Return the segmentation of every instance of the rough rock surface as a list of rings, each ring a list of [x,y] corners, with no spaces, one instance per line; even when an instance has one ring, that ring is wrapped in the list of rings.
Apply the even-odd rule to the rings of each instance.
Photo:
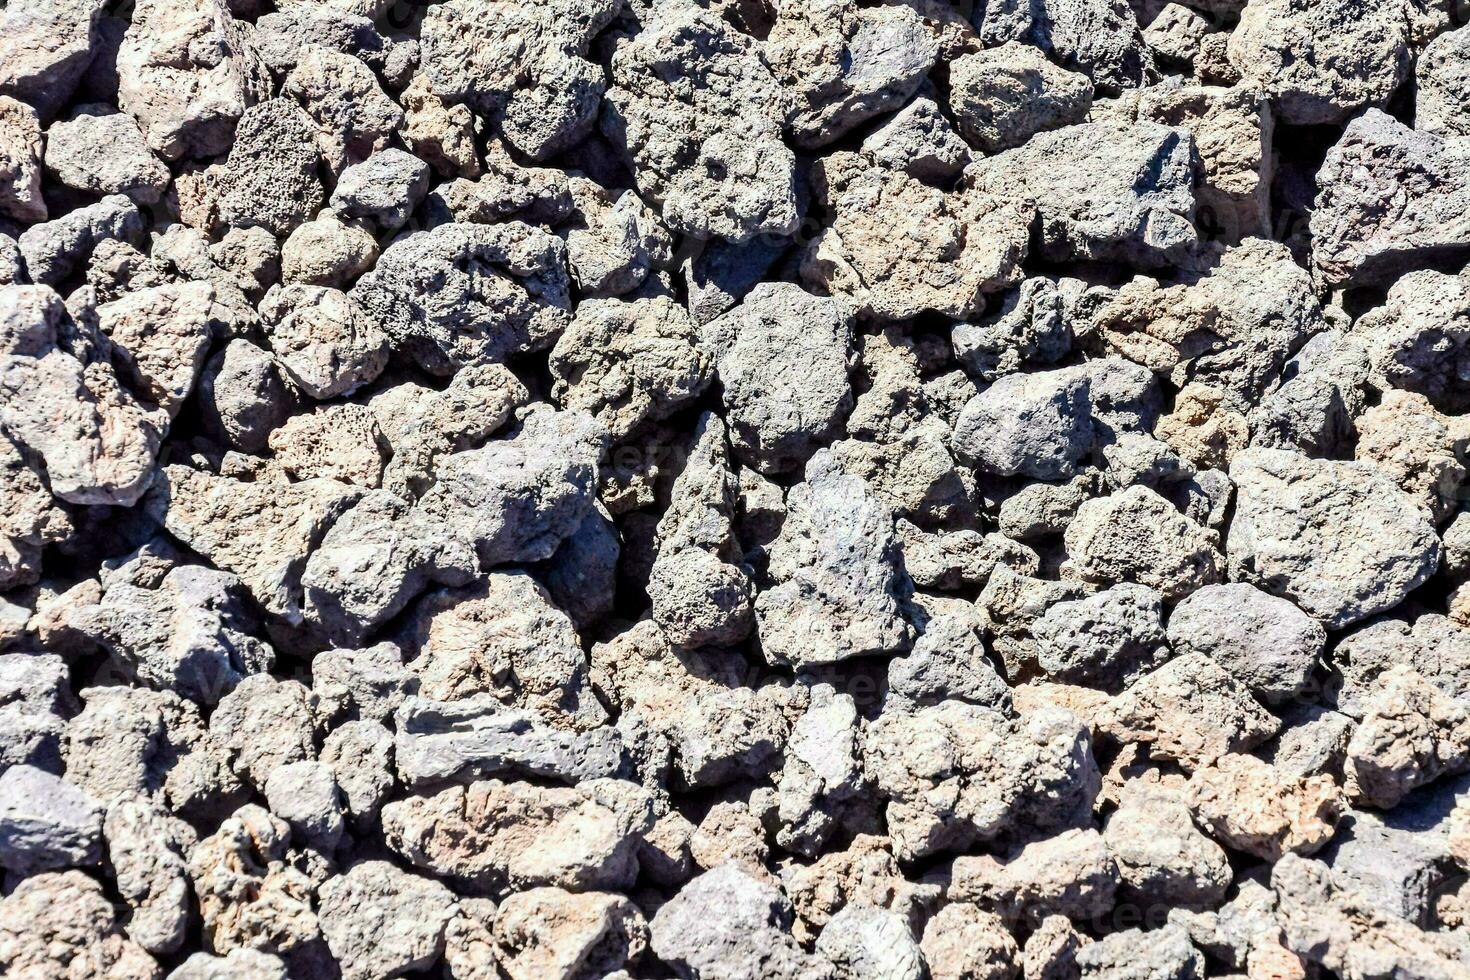
[[[0,976],[39,980],[1205,980],[1461,980],[1470,968],[1470,89],[1470,9],[1449,0],[486,0],[0,0]]]

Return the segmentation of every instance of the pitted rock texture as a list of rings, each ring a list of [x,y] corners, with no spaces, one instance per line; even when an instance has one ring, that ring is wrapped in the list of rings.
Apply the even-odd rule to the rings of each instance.
[[[62,980],[1464,980],[1470,968],[1470,7],[1431,0],[0,0],[0,978]]]

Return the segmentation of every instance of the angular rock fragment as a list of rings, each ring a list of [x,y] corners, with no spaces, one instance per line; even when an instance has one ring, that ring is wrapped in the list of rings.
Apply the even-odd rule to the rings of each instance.
[[[771,661],[803,667],[872,654],[899,652],[911,642],[912,629],[899,606],[908,582],[897,566],[897,542],[891,513],[861,480],[836,471],[829,456],[820,453],[806,466],[807,481],[788,494],[788,513],[779,538],[771,546],[770,573],[779,584],[761,592],[754,604],[762,649]]]
[[[142,947],[124,937],[118,929],[117,912],[101,884],[84,873],[74,870],[57,873],[43,873],[24,879],[0,903],[0,966],[8,975],[46,977],[62,975],[55,971],[69,967],[75,976],[130,980],[158,980],[162,973],[156,962]]]
[[[385,861],[364,861],[321,885],[319,918],[324,939],[341,969],[344,980],[363,980],[405,972],[416,972],[432,965],[441,957],[444,931],[454,906],[454,896],[448,889],[434,881],[407,874]]]
[[[60,777],[28,765],[14,765],[0,775],[0,867],[23,876],[69,867],[94,865],[100,860],[102,837],[102,807],[80,789]]]
[[[162,0],[146,0],[136,5],[117,54],[118,105],[136,119],[150,147],[166,160],[215,156],[229,150],[239,121],[247,109],[268,97],[268,78],[245,28],[236,21],[225,4],[204,0],[193,0],[180,4]]]
[[[1080,123],[1086,116],[1093,99],[1093,85],[1086,76],[1055,66],[1035,47],[1012,41],[991,49],[961,56],[950,67],[949,106],[963,135],[974,146],[988,155],[1019,146],[1037,133]]]
[[[1407,270],[1466,255],[1467,214],[1461,175],[1464,155],[1456,143],[1432,133],[1413,131],[1382,111],[1373,108],[1350,122],[1339,141],[1328,152],[1317,177],[1317,197],[1310,220],[1313,265],[1326,282],[1333,285],[1366,285],[1388,283]]]
[[[1411,46],[1433,22],[1428,6],[1412,2],[1362,3],[1357,0],[1333,0],[1324,4],[1299,7],[1280,0],[1247,4],[1229,44],[1230,61],[1244,76],[1257,79],[1266,87],[1284,121],[1296,125],[1335,123],[1366,106],[1382,107],[1411,71]]]
[[[1118,493],[1084,502],[1064,532],[1070,574],[1081,580],[1101,583],[1132,582],[1157,589],[1168,599],[1177,599],[1198,588],[1218,582],[1224,566],[1213,534],[1183,515],[1157,493],[1139,484]]]
[[[719,976],[737,980],[806,980],[830,975],[830,967],[798,946],[788,931],[792,913],[790,903],[773,882],[755,877],[733,862],[707,872],[688,884],[654,916],[650,924],[650,945],[655,954],[685,977]]]
[[[900,4],[865,8],[850,0],[829,0],[819,6],[781,7],[761,50],[761,57],[783,89],[790,93],[792,108],[788,124],[794,142],[803,149],[829,144],[866,119],[901,106],[914,93],[938,55],[938,45],[915,10]]]
[[[1237,488],[1236,507],[1227,542],[1232,577],[1251,582],[1294,601],[1304,611],[1335,629],[1393,607],[1437,569],[1442,551],[1427,514],[1411,498],[1368,464],[1313,460],[1286,450],[1252,449],[1237,455],[1229,473]]]
[[[512,980],[540,980],[544,978],[572,978],[590,973],[611,974],[640,958],[648,944],[647,924],[639,909],[620,894],[600,892],[578,894],[555,888],[537,888],[511,895],[497,909],[494,928],[495,959]]]
[[[142,203],[153,203],[161,196],[172,178],[168,168],[154,156],[135,120],[126,114],[108,111],[103,106],[83,106],[73,118],[55,123],[46,131],[46,169],[66,186],[97,195],[124,194]]]
[[[1088,734],[1074,714],[1060,709],[1043,710],[1013,721],[989,709],[954,700],[914,711],[890,710],[868,727],[865,748],[868,772],[887,801],[886,814],[897,855],[911,859],[1011,834],[1063,829],[1077,824],[1096,792],[1098,777]]]
[[[832,221],[817,234],[804,253],[801,274],[808,286],[846,298],[856,309],[879,320],[904,320],[927,310],[960,318],[978,311],[986,293],[996,292],[1020,280],[1035,212],[1026,193],[1013,194],[983,181],[949,193],[923,183],[906,173],[879,166],[857,154],[839,151],[821,160],[813,172],[815,198],[834,213]]]
[[[570,783],[594,777],[615,775],[623,768],[622,747],[616,732],[607,726],[580,733],[557,728],[539,720],[531,711],[505,707],[489,693],[449,702],[440,702],[410,696],[395,714],[396,738],[395,755],[398,772],[411,785],[426,785],[445,780],[471,778],[510,772]]]
[[[7,96],[0,96],[0,213],[20,221],[44,221],[49,213],[42,194],[42,175],[43,143],[41,126],[35,112],[29,105]]]
[[[1194,219],[1193,170],[1194,141],[1188,131],[1145,121],[1129,125],[1096,121],[1038,134],[1023,146],[972,163],[966,174],[975,190],[1009,201],[1034,200],[1039,214],[1041,257],[1054,261],[1113,260],[1149,269],[1177,260],[1197,239]]]
[[[549,346],[571,321],[565,246],[557,237],[523,224],[486,225],[453,223],[398,239],[384,252],[375,268],[359,280],[350,295],[390,337],[396,349],[414,359],[425,371],[448,376],[465,366],[501,362],[513,356]]]
[[[760,234],[788,235],[799,223],[794,154],[780,139],[792,111],[791,100],[761,57],[758,43],[712,13],[692,4],[660,6],[642,31],[614,54],[601,127],[632,163],[641,194],[660,207],[662,218],[673,230],[702,239],[717,237],[743,243]]]
[[[801,465],[819,445],[836,435],[843,416],[850,410],[853,397],[848,376],[851,357],[852,316],[848,308],[837,301],[812,295],[792,284],[765,284],[751,291],[736,308],[703,327],[702,340],[722,387],[727,420],[735,453],[764,473],[780,472]]]
[[[599,0],[592,4],[561,4],[529,6],[497,0],[453,0],[430,11],[421,27],[425,72],[434,93],[452,102],[465,102],[492,122],[506,140],[531,159],[541,159],[572,146],[590,131],[605,87],[603,71],[582,57],[595,36],[611,21],[621,5],[613,0]]]
[[[1275,703],[1292,697],[1306,686],[1327,641],[1324,627],[1287,601],[1270,595],[1247,583],[1205,586],[1187,597],[1173,610],[1168,627],[1170,645],[1177,654],[1200,652],[1211,657],[1255,694]]]
[[[553,886],[577,891],[630,888],[638,873],[637,849],[655,821],[650,797],[636,785],[616,780],[588,779],[576,787],[544,787],[525,782],[478,781],[445,789],[432,796],[412,796],[384,805],[381,815],[387,844],[415,866],[443,876],[480,892]]]
[[[1265,741],[1278,730],[1279,721],[1257,703],[1242,683],[1203,653],[1190,653],[1177,657],[1148,674],[1105,706],[1099,713],[1098,728],[1119,742],[1144,742],[1155,756],[1174,759],[1187,768],[1208,764],[1229,752],[1246,750]]]

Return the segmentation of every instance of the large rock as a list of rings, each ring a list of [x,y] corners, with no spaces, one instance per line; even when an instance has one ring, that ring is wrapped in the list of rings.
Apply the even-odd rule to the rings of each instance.
[[[902,320],[930,311],[959,318],[979,310],[984,294],[998,291],[1020,279],[1020,264],[1027,255],[1029,229],[1035,213],[1026,193],[1008,194],[1004,187],[962,188],[951,193],[921,182],[902,170],[888,169],[851,152],[837,152],[817,162],[813,170],[815,196],[833,212],[832,222],[818,232],[804,253],[800,275],[810,286],[843,297],[863,313],[880,320]]]
[[[720,977],[729,980],[818,980],[832,975],[829,966],[801,949],[789,933],[793,913],[790,903],[773,881],[756,877],[736,863],[727,863],[707,872],[686,885],[673,899],[663,905],[650,923],[650,944],[655,954],[685,978]]]
[[[243,26],[235,20],[226,4],[215,0],[143,0],[134,6],[130,23],[117,54],[118,105],[137,120],[150,147],[167,160],[218,155],[230,149],[237,123],[247,108],[268,96],[269,77]]]
[[[1001,0],[976,7],[975,17],[980,37],[988,48],[1010,40],[1026,42],[1047,52],[1064,67],[1087,74],[1099,89],[1111,95],[1123,90],[1142,87],[1156,80],[1159,75],[1132,6],[1122,0]]]
[[[102,0],[13,0],[0,15],[0,95],[12,96],[34,106],[42,115],[51,116],[70,99],[102,42],[101,22],[108,5]]]
[[[1034,200],[1040,217],[1039,240],[1042,259],[1061,262],[1100,260],[1117,261],[1148,268],[1179,260],[1197,240],[1194,222],[1194,141],[1188,130],[1147,122],[1134,123],[1091,122],[1039,134],[1022,146],[972,163],[966,174],[975,189],[1009,200]]]
[[[761,647],[770,661],[803,667],[836,662],[858,656],[900,652],[912,640],[912,631],[899,605],[911,585],[898,567],[898,548],[892,513],[860,478],[841,474],[828,454],[820,453],[807,465],[807,480],[789,492],[787,517],[779,538],[770,547],[770,574],[778,584],[761,592],[755,604]]]
[[[319,918],[325,942],[342,970],[343,980],[369,980],[402,972],[417,972],[434,964],[442,954],[444,931],[454,909],[455,895],[438,882],[403,872],[386,861],[363,861],[321,885]]]
[[[14,440],[42,458],[52,494],[74,504],[135,504],[153,478],[153,460],[168,424],[168,412],[146,408],[123,387],[109,363],[91,360],[86,350],[76,350],[83,360],[68,352],[69,340],[77,334],[58,294],[45,287],[0,287],[0,323],[5,341],[0,354],[0,424]]]
[[[79,788],[57,776],[28,765],[9,767],[0,778],[0,866],[22,876],[65,867],[93,865],[100,861],[102,837],[102,807]]]
[[[361,278],[350,294],[390,337],[394,346],[433,374],[452,375],[463,366],[502,362],[514,356],[550,346],[572,320],[565,244],[553,235],[524,224],[483,225],[453,223],[398,239],[385,250],[374,269]]]
[[[631,161],[640,193],[660,207],[663,219],[673,230],[702,239],[717,237],[742,243],[760,234],[785,235],[795,230],[800,219],[794,154],[782,141],[782,129],[791,112],[791,99],[762,59],[758,43],[710,11],[691,4],[668,4],[655,7],[643,30],[616,51],[611,64],[612,81],[603,110],[602,129]]]
[[[1470,192],[1466,188],[1467,155],[1456,140],[1410,129],[1380,110],[1371,109],[1349,123],[1340,140],[1329,150],[1317,177],[1318,193],[1310,221],[1313,263],[1322,277],[1333,286],[1380,285],[1411,269],[1470,254]]]
[[[1093,87],[1088,77],[1053,65],[1037,48],[1017,42],[1009,42],[999,47],[964,55],[950,65],[949,105],[961,133],[971,144],[989,155],[1021,145],[1037,133],[1083,122],[1092,103]]]
[[[1421,41],[1434,21],[1431,4],[1415,0],[1368,2],[1364,0],[1337,0],[1301,5],[1285,0],[1252,0],[1243,11],[1227,47],[1230,61],[1244,76],[1263,83],[1283,120],[1293,126],[1337,123],[1365,106],[1382,107],[1411,73],[1413,43]]]
[[[1340,628],[1397,605],[1437,569],[1442,549],[1427,513],[1376,469],[1366,464],[1311,459],[1286,450],[1252,449],[1237,455],[1230,472],[1237,487],[1236,510],[1226,542],[1232,576],[1287,598],[1330,628]]]
[[[782,6],[761,49],[761,58],[790,96],[793,108],[788,127],[798,147],[811,148],[826,145],[869,118],[900,107],[918,88],[939,53],[938,43],[915,10],[905,5],[863,7],[852,0],[824,0],[818,3]]]
[[[590,131],[606,85],[602,68],[583,57],[595,36],[612,20],[622,5],[620,0],[602,0],[529,5],[501,0],[452,0],[429,9],[421,28],[424,69],[434,93],[451,102],[464,102],[495,125],[505,140],[521,152],[537,161],[571,147]]]
[[[732,443],[736,454],[765,473],[779,472],[799,467],[818,446],[839,434],[842,419],[852,407],[853,395],[848,375],[852,359],[852,317],[848,308],[836,300],[812,295],[791,283],[765,283],[752,290],[737,307],[704,327],[703,339],[720,381]]]

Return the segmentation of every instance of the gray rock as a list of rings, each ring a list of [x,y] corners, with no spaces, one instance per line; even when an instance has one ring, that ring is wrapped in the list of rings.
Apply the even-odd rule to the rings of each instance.
[[[865,8],[850,0],[827,0],[818,7],[800,6],[779,9],[759,55],[791,99],[787,128],[798,148],[809,149],[829,144],[865,120],[900,107],[917,90],[939,53],[939,44],[916,11],[904,5]]]
[[[1287,450],[1251,449],[1236,456],[1229,472],[1237,487],[1236,511],[1227,542],[1232,578],[1251,582],[1289,599],[1330,628],[1340,628],[1396,605],[1435,571],[1440,561],[1440,544],[1426,513],[1409,497],[1368,464],[1309,459]]]
[[[771,546],[770,574],[778,584],[761,592],[755,605],[761,649],[771,661],[803,667],[872,654],[899,652],[910,644],[912,633],[899,605],[910,585],[897,565],[898,551],[892,513],[859,478],[837,472],[829,455],[820,452],[807,464],[807,480],[788,493],[788,513],[779,538]]]
[[[816,943],[816,952],[835,964],[837,978],[854,978],[880,976],[897,980],[922,980],[927,976],[924,955],[907,922],[899,913],[869,905],[852,904],[835,914],[823,929]]]
[[[1156,590],[1139,585],[1120,584],[1083,599],[1060,602],[1050,606],[1032,626],[1038,665],[1047,676],[1058,680],[1117,692],[1168,658],[1162,619],[1162,597]]]
[[[1217,548],[1215,535],[1178,512],[1167,500],[1145,486],[1133,486],[1115,494],[1083,502],[1063,535],[1068,556],[1066,566],[1070,575],[1084,581],[1106,584],[1131,582],[1157,589],[1168,600],[1177,599],[1200,587],[1220,580],[1224,563]]]
[[[1065,67],[1088,74],[1098,89],[1109,94],[1146,85],[1159,78],[1132,7],[1118,0],[1044,0],[1033,5],[1014,0],[1002,0],[979,9],[975,13],[979,35],[988,48],[1013,40],[1025,41],[1049,53]]]
[[[275,659],[270,645],[255,636],[260,626],[245,601],[245,590],[237,576],[200,565],[178,565],[155,581],[129,580],[126,570],[105,590],[99,602],[79,607],[67,614],[67,626],[98,644],[144,684],[207,704],[217,702],[247,676],[270,669]]]
[[[516,436],[445,457],[436,468],[438,481],[419,503],[416,511],[473,544],[483,567],[548,559],[564,539],[573,533],[592,508],[594,481],[606,440],[602,428],[582,412],[530,411]]]
[[[472,580],[477,564],[473,543],[459,534],[456,529],[415,510],[409,503],[387,491],[369,491],[335,521],[308,558],[301,573],[303,616],[315,630],[336,645],[353,645],[406,608],[415,597],[434,584],[461,586]]]
[[[1120,898],[1148,907],[1153,905],[1207,908],[1218,904],[1224,897],[1234,875],[1225,851],[1193,823],[1192,816],[1181,795],[1162,788],[1141,787],[1124,796],[1119,808],[1108,818],[1102,835],[1109,855],[1115,861],[1120,881]]]
[[[920,94],[862,142],[862,152],[881,165],[902,170],[920,180],[942,182],[958,174],[970,160],[970,151],[936,101]]]
[[[778,236],[761,235],[743,243],[731,243],[721,239],[711,239],[681,267],[687,288],[690,313],[702,326],[734,307],[766,274],[772,265],[791,244]]]
[[[1285,600],[1270,595],[1247,583],[1235,583],[1203,587],[1185,598],[1173,611],[1168,626],[1169,641],[1176,653],[1203,652],[1243,682],[1254,694],[1277,704],[1298,694],[1307,684],[1326,643],[1326,632],[1322,625]]]
[[[332,767],[324,762],[302,760],[283,765],[271,772],[264,783],[263,792],[272,813],[290,824],[294,840],[299,840],[330,854],[342,839],[344,824],[340,791]]]
[[[135,798],[121,798],[109,804],[103,826],[109,860],[119,889],[132,912],[125,927],[128,937],[153,954],[166,954],[178,950],[185,940],[190,918],[190,889],[185,857],[196,841],[194,829],[168,813],[158,803]]]
[[[1441,34],[1426,45],[1419,54],[1415,66],[1415,104],[1414,127],[1417,131],[1448,136],[1470,136],[1470,112],[1465,108],[1470,92],[1470,34],[1464,27]]]
[[[227,444],[244,452],[259,452],[265,449],[271,433],[289,417],[295,402],[292,391],[283,380],[271,355],[246,339],[237,337],[211,359],[204,369],[199,386],[199,405],[207,426],[224,439]]]
[[[571,783],[619,773],[623,765],[621,741],[613,729],[604,727],[581,733],[554,728],[523,709],[507,708],[491,695],[483,694],[451,702],[437,702],[414,696],[407,699],[394,715],[397,733],[395,753],[399,775],[412,787],[455,779],[470,779],[501,773],[515,773]]]
[[[457,882],[463,890],[483,893],[551,886],[577,891],[630,889],[639,873],[638,850],[655,820],[653,800],[647,791],[629,781],[589,778],[575,787],[543,786],[528,782],[475,781],[466,786],[450,786],[430,796],[412,796],[386,804],[382,817],[385,843],[415,866]]]
[[[949,106],[965,139],[988,155],[1022,145],[1037,133],[1083,122],[1092,103],[1093,85],[1087,76],[1066,70],[1051,63],[1036,47],[1012,41],[997,47],[964,55],[950,65]]]
[[[1378,619],[1342,638],[1333,652],[1334,664],[1342,679],[1336,694],[1336,708],[1352,718],[1361,718],[1375,682],[1387,669],[1400,664],[1409,666],[1446,695],[1459,700],[1470,698],[1470,634],[1445,617],[1428,612],[1413,619]]]
[[[340,176],[329,202],[331,207],[344,217],[369,221],[381,232],[394,232],[405,224],[428,191],[429,171],[427,164],[407,152],[394,148],[386,148],[374,153],[361,163],[346,168]]]
[[[330,767],[347,814],[358,824],[369,824],[376,818],[380,808],[397,785],[393,763],[393,735],[378,721],[349,721],[334,729],[323,741],[321,761]]]
[[[737,864],[730,862],[705,873],[684,886],[676,896],[661,907],[650,923],[650,945],[655,954],[684,978],[721,977],[737,980],[812,980],[833,975],[826,964],[802,950],[790,935],[791,904],[774,883],[754,876]]]
[[[289,980],[286,963],[274,955],[242,947],[230,950],[226,956],[216,956],[203,952],[195,952],[167,976],[167,980]]]
[[[454,909],[455,896],[436,881],[403,872],[386,861],[364,861],[323,883],[320,890],[320,918],[323,937],[347,980],[362,980],[427,969],[438,961],[443,951],[444,931]]]
[[[896,856],[909,860],[948,850],[965,850],[973,843],[1007,837],[1026,839],[1086,823],[1100,783],[1087,727],[1070,711],[1048,707],[1011,720],[988,708],[951,700],[915,710],[894,704],[868,725],[864,747],[867,772],[886,802],[885,813]]]
[[[1186,130],[1145,122],[1128,125],[1110,122],[1090,122],[1036,135],[1026,145],[972,163],[966,174],[974,188],[1007,199],[1035,199],[1040,216],[1041,257],[1058,262],[1112,260],[1147,268],[1175,262],[1198,240],[1194,224],[1193,168],[1194,140]]]
[[[281,238],[312,218],[324,203],[326,196],[317,172],[320,160],[312,120],[293,103],[285,99],[275,99],[248,108],[241,116],[224,170],[220,176],[220,214],[224,221],[237,226],[261,226]]]
[[[94,865],[100,861],[102,837],[102,807],[84,792],[60,777],[28,765],[16,765],[0,774],[0,866],[23,876],[59,868]]]
[[[651,423],[668,417],[696,399],[710,382],[710,362],[700,345],[699,328],[679,304],[667,297],[649,297],[627,303],[617,300],[585,300],[579,305],[573,319],[552,350],[549,365],[556,382],[552,394],[564,408],[588,413],[605,427],[614,443],[623,443]]]
[[[941,615],[930,619],[908,655],[891,659],[888,669],[889,696],[920,706],[955,700],[990,707],[1004,714],[1010,713],[1011,696],[1009,687],[986,657],[985,649],[974,623],[956,615]]]
[[[1068,353],[1073,343],[1073,322],[1083,317],[1089,290],[1083,280],[1031,277],[1004,295],[1000,307],[993,314],[975,322],[956,324],[950,334],[955,356],[969,374],[983,381],[991,381],[1019,370],[1024,365],[1054,364]]]
[[[563,3],[505,12],[486,0],[453,0],[428,13],[421,28],[424,69],[435,94],[449,101],[464,101],[495,125],[507,142],[532,159],[542,159],[573,146],[590,132],[605,86],[603,70],[583,57],[594,37],[612,20],[621,5],[613,0],[601,0],[593,5]]]
[[[1260,706],[1243,684],[1203,653],[1191,653],[1174,658],[1143,677],[1097,711],[1096,728],[1121,743],[1143,742],[1155,758],[1175,759],[1188,769],[1207,764],[1230,752],[1246,751],[1268,740],[1280,728],[1278,719]]]
[[[320,732],[319,711],[314,695],[299,681],[278,679],[270,675],[260,674],[245,679],[219,702],[209,719],[209,736],[219,747],[229,753],[231,768],[258,789],[263,789],[272,776],[284,766],[314,758]]]
[[[137,120],[151,148],[167,161],[187,157],[212,157],[229,151],[244,110],[269,97],[270,79],[249,38],[249,30],[237,22],[226,5],[204,0],[190,0],[182,4],[166,0],[144,0],[136,5],[116,56],[119,107]]]
[[[46,170],[65,186],[96,195],[122,194],[147,205],[155,202],[169,185],[171,177],[168,167],[154,156],[136,122],[125,114],[115,113],[100,105],[81,106],[71,119],[55,122],[46,132]]]
[[[452,375],[463,366],[501,362],[513,356],[549,346],[572,319],[565,245],[558,237],[523,224],[488,225],[455,223],[402,237],[386,249],[375,268],[361,278],[350,294],[392,339],[394,346],[433,374]]]
[[[1228,45],[1229,61],[1245,76],[1263,83],[1283,121],[1295,125],[1338,123],[1363,107],[1382,107],[1410,74],[1412,62],[1411,46],[1428,35],[1435,18],[1428,6],[1406,0],[1381,4],[1339,0],[1310,7],[1297,7],[1283,0],[1248,4]]]
[[[1334,286],[1385,284],[1415,267],[1469,254],[1466,229],[1470,204],[1463,182],[1464,154],[1455,142],[1431,133],[1412,130],[1380,110],[1371,109],[1349,123],[1336,145],[1329,150],[1317,177],[1318,193],[1310,221],[1313,265],[1326,282]],[[1385,210],[1380,206],[1385,192],[1410,187],[1403,207]]]
[[[718,237],[741,243],[761,234],[785,235],[795,231],[799,218],[794,154],[782,143],[781,131],[791,112],[790,98],[762,59],[759,43],[710,12],[693,5],[658,6],[640,33],[616,51],[611,64],[612,85],[607,92],[601,123],[603,132],[630,160],[642,192],[660,207],[662,218],[672,230],[701,239]]]
[[[99,244],[108,240],[120,240],[135,245],[141,244],[145,228],[144,218],[136,203],[122,195],[109,195],[98,203],[79,208],[53,220],[31,226],[18,237],[17,241],[30,281],[39,284],[59,285],[75,272],[83,268]]]
[[[837,301],[813,295],[790,283],[767,283],[752,289],[736,308],[703,327],[703,344],[711,355],[721,384],[732,444],[738,457],[765,473],[783,472],[800,466],[818,446],[835,436],[854,401],[848,374],[851,365],[852,319],[849,309]]]
[[[1092,449],[1093,431],[1087,378],[1070,369],[1056,371],[1009,375],[999,379],[967,403],[953,431],[952,446],[959,456],[974,463],[981,471],[1004,476],[1022,475],[1045,480],[1063,479],[1075,475],[1077,462]]]
[[[1083,980],[1201,980],[1205,975],[1205,958],[1192,944],[1187,933],[1180,927],[1167,926],[1147,932],[1133,929],[1114,933],[1095,943],[1083,947],[1076,953],[1076,962]]]
[[[69,100],[83,76],[101,42],[100,22],[107,5],[99,0],[14,0],[0,19],[0,93],[28,102],[44,115],[52,115]]]

